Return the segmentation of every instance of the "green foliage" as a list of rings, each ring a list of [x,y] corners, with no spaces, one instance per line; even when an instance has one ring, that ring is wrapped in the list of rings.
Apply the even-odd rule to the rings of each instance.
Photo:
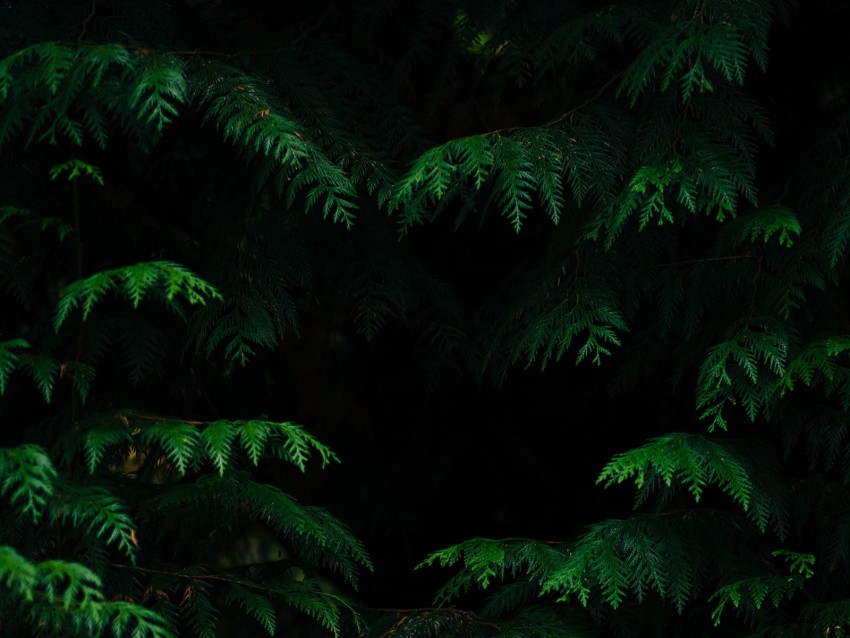
[[[208,298],[221,299],[220,295],[212,285],[195,275],[185,268],[173,262],[148,262],[101,272],[84,279],[72,283],[66,287],[58,304],[54,322],[55,330],[59,330],[71,312],[81,306],[84,321],[88,316],[94,305],[110,292],[117,291],[132,302],[133,308],[137,308],[145,294],[160,293],[160,299],[178,310],[175,300],[176,295],[183,297],[191,304],[205,304]]]
[[[14,448],[0,448],[0,475],[3,479],[0,485],[0,497],[8,494],[13,507],[19,510],[20,515],[27,515],[36,523],[42,516],[54,491],[54,484],[57,474],[49,457],[43,449],[36,445],[25,445]]]
[[[772,205],[758,210],[737,219],[725,226],[721,242],[724,238],[728,246],[733,249],[747,243],[754,243],[758,240],[767,243],[773,235],[777,235],[776,239],[780,246],[790,247],[802,231],[799,221],[794,211],[780,205]]]
[[[305,579],[300,581],[295,580],[286,584],[281,591],[284,595],[288,605],[297,610],[308,615],[321,623],[324,628],[333,633],[337,637],[341,636],[341,612],[344,611],[353,616],[355,630],[360,631],[362,627],[357,613],[349,602],[343,598],[333,594],[322,591],[318,582],[313,579]]]
[[[788,327],[778,322],[753,320],[751,324],[736,331],[733,337],[715,345],[704,361],[700,373],[697,407],[704,410],[700,417],[711,420],[709,427],[710,432],[716,427],[726,430],[727,425],[723,413],[724,403],[735,403],[739,399],[750,420],[754,420],[761,410],[769,410],[776,379],[784,375],[790,338]]]
[[[284,493],[273,486],[247,482],[238,482],[238,492],[250,509],[260,520],[264,519],[274,530],[288,538],[308,563],[326,567],[341,575],[351,586],[356,588],[360,565],[372,569],[371,562],[363,546],[350,532],[347,527],[321,508],[300,506]]]
[[[496,579],[503,580],[507,574],[514,576],[520,573],[530,574],[534,580],[542,580],[562,566],[569,555],[570,547],[546,544],[538,541],[517,539],[503,541],[478,538],[470,540],[433,553],[416,568],[437,564],[443,567],[451,567],[461,562],[466,569],[441,589],[436,600],[446,604],[474,586],[486,588]],[[512,605],[505,605],[509,610]]]
[[[226,602],[229,604],[235,603],[242,607],[245,611],[254,617],[270,635],[274,635],[276,622],[275,611],[270,602],[266,597],[261,594],[254,593],[238,586],[235,586],[230,589]]]
[[[265,171],[274,174],[275,189],[292,205],[305,189],[304,204],[308,209],[321,202],[324,216],[350,226],[353,222],[355,205],[355,188],[344,169],[329,159],[318,142],[313,140],[304,125],[286,115],[285,110],[274,96],[267,92],[261,79],[245,75],[236,68],[207,62],[199,70],[198,98],[205,109],[205,120],[214,122],[220,130],[224,139],[238,144],[249,156],[260,156],[273,163]]]
[[[278,489],[224,471],[233,462],[237,440],[244,445],[247,457],[256,465],[264,445],[304,472],[307,458],[314,449],[326,463],[335,458],[332,452],[294,424],[261,422],[233,423],[217,421],[198,433],[197,424],[153,418],[137,413],[122,413],[106,422],[120,424],[111,430],[102,418],[95,421],[100,424],[82,434],[91,473],[101,468],[107,446],[115,444],[152,458],[161,453],[154,464],[173,463],[180,472],[197,471],[204,460],[220,468],[219,475],[207,475],[148,500],[140,512],[141,519],[165,517],[157,526],[161,535],[177,527],[210,524],[206,519],[189,523],[185,519],[186,506],[205,508],[219,520],[236,520],[248,510],[253,519],[267,522],[299,555],[302,567],[326,568],[340,574],[353,588],[357,586],[358,564],[372,569],[367,553],[346,527],[322,509],[300,506]],[[44,450],[33,445],[2,450],[0,469],[5,477],[0,495],[8,494],[21,520],[71,526],[90,541],[115,548],[135,566],[139,559],[138,524],[128,512],[127,506],[105,485],[79,486],[57,478],[58,474]],[[12,548],[8,548],[0,563],[0,581],[18,597],[41,604],[39,597],[45,592],[47,605],[61,594],[67,618],[56,616],[57,629],[88,631],[95,636],[107,625],[118,634],[175,636],[169,623],[158,613],[137,604],[104,602],[102,578],[81,565],[52,560],[33,567]],[[273,588],[276,598],[313,617],[338,636],[342,610],[357,617],[357,613],[342,595],[329,596],[315,586],[305,589],[296,584]],[[259,585],[235,576],[226,590],[225,605],[235,604],[257,620],[273,636],[276,618],[270,602],[263,594],[251,590]],[[181,613],[200,636],[213,631],[218,610],[211,603],[202,580],[184,598],[195,597]],[[217,449],[202,449],[205,442],[216,441]],[[187,576],[174,572],[178,582]],[[33,618],[41,612],[34,606]],[[207,439],[207,431],[218,433]],[[228,584],[229,578],[216,577]]]
[[[211,464],[221,477],[227,469],[237,466],[239,448],[255,467],[268,449],[268,455],[292,463],[302,472],[306,471],[307,462],[314,451],[320,456],[323,468],[332,461],[339,461],[334,452],[316,439],[297,424],[286,422],[281,423],[258,420],[244,421],[217,421],[206,423],[167,418],[131,411],[123,411],[115,414],[95,416],[81,423],[81,441],[89,472],[94,472],[106,457],[126,454],[131,451],[171,464],[183,475],[189,470],[197,471],[206,464]]]
[[[0,449],[0,493],[12,505],[2,529],[30,529],[30,538],[16,536],[19,547],[6,547],[0,562],[0,582],[9,594],[0,606],[4,622],[19,601],[27,601],[8,626],[33,628],[42,635],[175,636],[180,626],[206,637],[218,633],[222,610],[256,619],[266,632],[275,634],[277,607],[287,605],[339,636],[343,624],[359,622],[358,613],[342,594],[329,595],[316,585],[315,574],[330,569],[356,589],[359,566],[372,567],[368,555],[348,529],[323,509],[300,506],[280,490],[232,472],[277,458],[305,473],[309,459],[316,454],[323,466],[338,460],[333,451],[297,424],[260,419],[199,421],[157,416],[138,410],[78,412],[89,395],[95,370],[111,360],[112,334],[117,333],[134,384],[140,386],[154,373],[163,374],[162,353],[171,346],[172,325],[143,315],[141,301],[153,298],[185,323],[192,318],[188,307],[225,302],[217,287],[173,261],[157,260],[83,274],[81,258],[81,199],[87,192],[79,178],[88,176],[95,187],[109,187],[103,171],[92,163],[75,158],[49,168],[52,182],[71,181],[73,224],[33,214],[29,209],[6,206],[1,221],[11,248],[30,239],[30,227],[38,225],[33,243],[55,227],[60,241],[73,233],[81,277],[69,284],[60,280],[53,316],[53,335],[39,327],[40,349],[24,338],[6,339],[0,347],[0,392],[5,392],[16,369],[28,372],[45,401],[50,403],[64,379],[71,378],[74,391],[72,425],[61,437],[61,465],[41,446],[28,444]],[[154,144],[194,94],[188,82],[185,62],[172,54],[107,45],[83,46],[45,42],[11,55],[0,65],[5,113],[4,142],[26,124],[29,128],[28,143],[60,143],[60,135],[83,147],[86,132],[105,150],[115,124],[134,135],[142,147]],[[290,545],[289,559],[264,576],[222,572],[210,582],[204,566],[177,568],[149,562],[156,551],[149,529],[186,529],[186,505],[209,514],[193,520],[190,527],[220,543],[236,534],[235,523],[252,519],[268,525]],[[81,563],[57,559],[33,563],[26,557],[56,554],[56,547],[44,542],[51,534],[69,538],[77,547],[63,550]],[[85,85],[102,95],[86,95],[83,114],[67,112]],[[162,494],[144,494],[144,485],[169,483],[178,477],[182,484]],[[48,101],[34,121],[21,109],[26,102]],[[129,300],[132,315],[105,302],[112,293]],[[302,161],[322,165],[322,150],[308,147]],[[76,336],[68,320],[77,308],[83,312]],[[137,484],[128,500],[117,496],[127,480]],[[183,591],[181,605],[163,604],[172,591]],[[213,547],[194,559],[204,565],[214,562]],[[218,336],[197,345],[211,355]],[[275,131],[266,130],[257,151],[270,151],[265,145]],[[61,346],[63,338],[78,344],[70,352]],[[11,86],[17,91],[15,100],[6,100]],[[306,201],[315,200],[318,192],[314,186]],[[210,502],[217,502],[220,510],[208,510]],[[322,173],[317,179],[339,179]],[[297,571],[304,583],[291,579]]]
[[[98,539],[102,539],[108,545],[114,545],[132,561],[135,562],[137,544],[134,537],[135,524],[126,511],[126,506],[119,498],[103,486],[90,486],[80,487],[72,485],[63,485],[56,499],[56,517],[63,520],[70,519],[70,523],[76,528],[84,529],[86,534],[93,535]]]
[[[790,575],[778,575],[760,576],[744,579],[719,588],[710,599],[717,601],[717,606],[711,614],[716,626],[720,624],[722,612],[730,601],[736,609],[752,617],[756,617],[766,601],[777,608],[793,596],[795,592],[802,588],[805,579],[811,578],[814,574],[812,566],[816,558],[810,554],[801,554],[785,550],[775,550],[772,555],[787,560]]]
[[[636,505],[640,505],[655,491],[662,489],[674,489],[674,481],[684,486],[697,503],[708,485],[716,485],[746,512],[760,530],[764,531],[770,519],[774,518],[780,530],[784,526],[782,510],[777,511],[768,494],[761,490],[748,469],[746,458],[732,447],[721,441],[713,441],[703,436],[678,433],[669,433],[633,450],[616,455],[604,468],[597,481],[608,486],[633,479],[637,489]]]
[[[45,232],[49,227],[54,229],[60,241],[65,239],[69,233],[73,230],[72,226],[64,222],[60,218],[54,217],[44,217],[38,216],[28,209],[17,208],[12,206],[2,206],[0,209],[0,224],[7,224],[11,221],[17,221],[22,226],[28,224],[37,223],[41,232]],[[97,171],[96,167],[85,165],[84,170],[90,170]],[[73,176],[83,173],[75,173],[77,167],[75,166],[70,169]]]
[[[478,636],[710,635],[837,636],[847,632],[850,556],[850,379],[846,259],[850,238],[850,90],[842,57],[813,54],[819,32],[848,15],[839,1],[796,8],[785,0],[614,3],[391,1],[356,7],[295,3],[282,19],[270,3],[172,2],[67,2],[4,3],[0,10],[0,397],[0,534],[0,620],[12,635],[219,636],[235,625],[249,635]],[[371,610],[347,597],[373,563],[356,534],[334,516],[285,492],[321,490],[310,459],[325,469],[339,458],[304,427],[263,414],[300,414],[344,440],[331,424],[350,417],[346,432],[396,445],[332,393],[354,376],[365,387],[378,366],[401,378],[400,406],[421,372],[439,392],[459,380],[508,379],[519,363],[563,384],[563,402],[576,405],[570,445],[613,419],[596,386],[609,392],[629,446],[603,465],[597,485],[635,485],[634,512],[588,524],[565,541],[473,538],[431,553],[420,565],[455,569],[430,609]],[[475,430],[480,447],[552,437],[531,416],[521,431]],[[264,555],[233,556],[246,539],[263,539]],[[433,462],[434,483],[444,482],[451,455]],[[523,457],[511,449],[502,456],[506,472]],[[480,600],[490,595],[477,612],[450,606]],[[390,461],[368,457],[378,474]]]
[[[0,394],[4,393],[7,385],[9,375],[15,370],[21,358],[19,351],[32,347],[26,340],[20,338],[0,342]]]
[[[157,613],[138,605],[121,601],[106,601],[102,588],[102,580],[93,571],[81,564],[57,560],[48,560],[33,564],[9,546],[0,546],[0,580],[10,599],[6,602],[20,605],[17,614],[11,618],[10,629],[22,629],[28,626],[40,634],[79,636],[124,635],[155,638],[171,638],[177,635],[169,622]]]
[[[76,47],[57,42],[42,42],[14,52],[0,62],[0,98],[3,102],[5,116],[0,127],[0,144],[4,144],[25,126],[29,127],[27,138],[30,143],[41,141],[57,143],[62,137],[80,145],[86,133],[90,134],[101,147],[105,147],[108,139],[106,112],[117,105],[95,95],[87,96],[81,113],[68,113],[72,101],[82,87],[89,83],[94,87],[110,85],[114,79],[127,79],[133,66],[125,47],[112,44]],[[126,108],[128,101],[126,95],[121,106]],[[36,103],[42,107],[36,111],[31,109]]]
[[[51,178],[55,180],[60,177],[63,173],[67,173],[67,180],[71,181],[83,176],[90,178],[98,184],[104,186],[104,179],[102,173],[98,167],[92,165],[77,159],[72,159],[62,164],[51,167],[49,174]]]
[[[717,607],[712,614],[715,624],[720,626],[722,613],[729,602],[736,609],[752,618],[756,616],[766,602],[770,603],[773,607],[778,608],[795,594],[803,585],[801,579],[784,576],[759,576],[735,582],[718,589],[712,597],[717,603]]]
[[[32,378],[47,403],[49,403],[52,396],[54,385],[59,372],[59,364],[53,357],[26,354],[21,357],[21,366],[28,369]]]
[[[603,136],[608,133],[604,127],[611,123],[592,112],[573,121],[555,120],[550,126],[490,133],[456,139],[423,153],[396,185],[396,191],[389,205],[390,211],[401,210],[403,228],[425,221],[446,204],[444,200],[471,197],[470,188],[489,193],[487,205],[494,204],[519,233],[533,203],[537,203],[554,223],[558,224],[566,208],[565,185],[563,177],[567,176],[571,195],[580,204],[594,185],[598,188],[603,182],[596,173],[612,151]]]
[[[183,592],[181,603],[181,614],[195,635],[201,638],[211,638],[215,636],[218,613],[210,598],[210,586],[202,580],[194,580],[187,583]]]
[[[146,52],[134,58],[133,80],[129,88],[129,106],[135,110],[139,119],[154,125],[157,132],[161,132],[179,113],[179,106],[187,100],[187,88],[183,70],[184,64],[176,56],[154,52]]]

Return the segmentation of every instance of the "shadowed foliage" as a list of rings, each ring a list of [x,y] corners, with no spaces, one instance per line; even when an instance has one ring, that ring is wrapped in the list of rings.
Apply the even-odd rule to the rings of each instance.
[[[850,117],[846,2],[663,0],[639,2],[449,0],[286,3],[225,0],[35,2],[0,3],[0,633],[12,636],[338,636],[343,637],[844,636],[850,623],[850,443],[850,309],[846,301],[850,216]],[[432,602],[390,607],[436,577],[436,566],[452,570]],[[486,537],[512,528],[533,534]]]

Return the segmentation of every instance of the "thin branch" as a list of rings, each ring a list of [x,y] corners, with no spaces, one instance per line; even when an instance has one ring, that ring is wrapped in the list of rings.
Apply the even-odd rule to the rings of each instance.
[[[91,0],[90,7],[90,12],[83,21],[80,27],[80,33],[78,37],[78,43],[82,43],[83,40],[87,32],[88,26],[91,20],[95,17],[96,13],[96,8],[97,0]]]
[[[613,82],[622,76],[626,72],[622,71],[613,76],[607,81],[591,96],[583,102],[574,107],[555,118],[541,124],[529,126],[516,126],[499,128],[478,135],[483,136],[499,135],[528,128],[547,128],[558,124],[572,117],[574,114],[583,109],[598,99]]]
[[[223,58],[232,60],[245,53],[243,52],[225,53],[223,52],[198,49],[188,50],[172,50],[155,48],[144,46],[127,44],[120,45],[126,50],[140,53],[144,55],[161,54],[167,54],[186,57],[197,57],[202,56]]]
[[[133,413],[131,418],[134,418],[151,421],[157,421],[178,420],[183,423],[196,426],[205,425],[205,421],[182,419],[176,419],[149,414]],[[118,412],[116,415],[119,419],[123,420],[127,418],[122,412]]]
[[[169,570],[157,569],[118,563],[110,563],[111,567],[122,569],[126,569],[145,573],[162,575],[194,580],[212,580],[232,583],[237,582],[236,579],[216,574],[195,574]]]
[[[746,259],[752,259],[757,258],[753,255],[749,254],[745,254],[741,255],[736,255],[717,257],[711,257],[680,261],[659,263],[652,267],[661,267],[692,264],[705,262],[726,261],[736,261]]]
[[[394,625],[381,634],[381,638],[388,638],[394,635],[396,630],[403,627],[408,618],[415,616],[425,617],[438,614],[451,616],[459,622],[486,627],[497,631],[501,631],[501,626],[495,623],[476,618],[472,612],[464,611],[453,608],[427,607],[421,608],[381,608],[365,607],[364,610],[381,613],[391,613],[400,616]]]

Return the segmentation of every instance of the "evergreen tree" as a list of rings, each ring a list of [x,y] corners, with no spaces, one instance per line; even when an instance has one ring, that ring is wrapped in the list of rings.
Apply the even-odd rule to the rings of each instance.
[[[847,441],[850,383],[846,256],[850,231],[849,72],[844,57],[823,54],[845,42],[842,22],[850,13],[838,0],[797,7],[787,0],[663,0],[625,3],[449,1],[278,4],[262,0],[176,0],[172,2],[38,1],[0,5],[0,307],[0,631],[7,635],[105,636],[332,635],[341,636],[843,636],[850,621],[850,448]],[[634,510],[591,525],[576,539],[474,538],[431,553],[419,566],[453,568],[432,608],[383,610],[352,595],[371,560],[363,545],[338,517],[289,495],[338,458],[320,438],[279,411],[289,405],[270,371],[299,339],[318,338],[344,349],[343,324],[362,335],[358,352],[417,340],[413,357],[437,396],[459,377],[498,385],[523,368],[560,369],[578,385],[598,369],[612,397],[635,397],[651,377],[671,405],[652,405],[652,424],[622,423],[647,441],[617,454],[599,470],[599,485],[631,484]],[[461,264],[442,245],[470,236]],[[233,551],[260,538],[263,552]]]

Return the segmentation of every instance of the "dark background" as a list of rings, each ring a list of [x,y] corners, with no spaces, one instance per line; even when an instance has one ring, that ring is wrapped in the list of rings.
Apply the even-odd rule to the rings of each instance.
[[[627,487],[604,490],[594,480],[609,458],[664,432],[700,429],[693,406],[695,369],[674,380],[672,367],[643,368],[630,349],[640,322],[604,366],[573,365],[573,352],[542,370],[537,363],[512,365],[504,377],[469,364],[458,351],[436,359],[427,337],[429,300],[413,305],[406,316],[391,317],[371,341],[356,330],[356,309],[339,291],[348,285],[346,251],[380,238],[393,237],[399,259],[441,282],[457,303],[466,336],[475,339],[477,312],[499,295],[508,279],[522,273],[552,238],[552,222],[535,215],[518,236],[506,220],[492,216],[455,226],[454,210],[396,240],[395,220],[365,209],[351,230],[314,217],[295,217],[300,245],[312,255],[310,287],[294,287],[299,313],[299,336],[286,336],[277,348],[260,351],[244,369],[215,355],[211,361],[174,349],[165,365],[166,375],[140,383],[129,405],[114,377],[102,373],[92,392],[100,407],[122,405],[201,419],[267,417],[300,422],[338,453],[343,463],[321,470],[313,465],[304,477],[283,465],[262,466],[261,475],[305,503],[322,505],[348,523],[373,556],[376,573],[364,576],[360,596],[370,604],[405,607],[425,606],[447,575],[434,567],[410,574],[428,552],[470,537],[523,537],[565,541],[580,535],[584,526],[602,518],[628,516],[632,495]],[[103,168],[106,188],[84,187],[80,196],[97,215],[83,221],[86,268],[92,271],[144,259],[172,258],[202,274],[223,264],[247,225],[244,212],[252,185],[243,173],[244,163],[208,129],[187,117],[167,133],[150,155],[118,142],[106,152],[84,148],[86,160]],[[768,74],[750,73],[748,86],[763,97],[782,154],[764,153],[758,179],[776,191],[774,177],[790,169],[824,108],[826,91],[842,91],[848,68],[848,3],[802,3],[789,26],[775,26]],[[499,126],[545,121],[552,108],[521,89],[507,96],[497,111],[456,87],[439,87],[426,66],[417,67],[408,101],[414,111],[433,91],[446,91],[443,115],[421,117],[428,138],[438,141]],[[224,3],[184,4],[183,47],[241,47],[254,38],[276,38],[276,19],[292,24],[320,19],[330,6],[297,6],[303,17],[260,3]],[[38,175],[10,185],[8,194],[41,192],[45,203],[68,198],[68,187]],[[41,254],[44,282],[70,277],[71,257],[60,251]],[[27,380],[15,380],[4,408],[4,418],[18,417],[34,397]],[[32,313],[11,314],[13,294],[0,299],[6,330],[33,323]],[[67,149],[38,148],[24,162],[61,161]],[[397,33],[374,46],[391,61],[405,42]],[[640,370],[635,385],[623,387],[613,372],[629,365]],[[271,228],[250,235],[259,242],[284,232],[265,217]],[[346,21],[330,13],[322,27],[332,32]],[[694,228],[692,250],[699,255],[700,228]],[[122,365],[117,354],[110,362],[119,376]],[[18,161],[7,152],[3,162],[10,168]],[[219,213],[229,205],[235,212],[228,220]],[[58,418],[46,407],[43,418]]]

